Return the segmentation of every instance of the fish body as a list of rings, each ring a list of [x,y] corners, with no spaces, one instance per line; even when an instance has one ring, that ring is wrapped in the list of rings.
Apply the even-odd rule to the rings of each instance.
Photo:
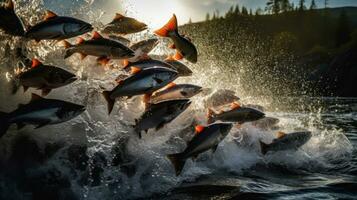
[[[0,119],[1,122],[0,127],[0,136],[4,135],[11,124],[17,124],[19,129],[26,125],[35,125],[39,128],[48,125],[52,124],[56,124],[68,121],[74,118],[80,114],[85,111],[85,106],[79,105],[72,103],[59,100],[50,99],[46,99],[32,93],[32,99],[28,104],[24,105],[19,105],[18,109],[17,109],[10,113],[6,113],[0,112]]]
[[[98,59],[102,58],[111,59],[126,59],[135,56],[134,52],[129,48],[117,41],[109,39],[102,37],[99,33],[95,32],[92,39],[90,40],[81,40],[78,44],[74,45],[66,44],[66,49],[65,58],[69,58],[72,54],[76,53],[80,53],[81,55],[85,56],[89,55],[98,57]]]
[[[25,33],[25,37],[28,38],[33,39],[37,41],[46,40],[61,40],[70,38],[78,36],[88,32],[92,31],[93,29],[92,25],[81,20],[70,17],[58,16],[51,11],[47,11],[47,16],[45,20],[29,28],[27,32]]]
[[[146,94],[150,94],[159,89],[163,87],[177,78],[177,72],[172,70],[168,68],[158,67],[150,68],[144,69],[137,73],[123,80],[111,91],[104,91],[103,94],[108,104],[108,109],[109,113],[112,111],[114,104],[116,98],[123,97],[129,97]]]
[[[172,69],[176,70],[178,73],[180,77],[192,76],[193,72],[192,71],[189,67],[182,63],[182,62],[175,60],[171,59],[173,60],[166,60],[164,61],[173,67]]]
[[[189,61],[193,63],[197,63],[197,54],[198,56],[197,50],[194,44],[188,38],[183,36],[179,34],[177,24],[177,19],[175,15],[173,15],[169,22],[160,29],[155,31],[155,35],[156,34],[163,37],[167,37],[171,39],[173,43],[173,48],[177,50],[175,58],[179,59],[182,57]]]
[[[171,100],[176,99],[186,99],[190,98],[194,96],[202,91],[202,87],[190,84],[177,84],[179,85],[174,84],[174,85],[168,88],[154,93],[151,97],[149,103],[154,104],[163,101]]]
[[[107,24],[101,32],[105,34],[124,35],[136,33],[140,32],[147,29],[147,25],[133,18],[127,17],[117,13],[113,20],[108,24]]]
[[[230,123],[216,123],[210,125],[206,127],[199,126],[198,129],[196,126],[196,133],[190,142],[188,142],[186,149],[180,153],[168,155],[169,160],[171,161],[175,169],[177,177],[181,172],[187,159],[196,157],[200,154],[210,149],[214,152],[217,148],[219,143],[227,136],[233,125]]]
[[[131,41],[128,39],[124,37],[115,35],[109,35],[108,37],[109,39],[117,41],[125,45],[126,46],[128,46],[129,45]]]
[[[246,122],[250,122],[255,121],[261,119],[265,116],[265,114],[255,109],[246,107],[241,107],[220,113],[216,113],[209,109],[208,118],[209,123],[217,121],[230,122],[234,122],[242,124]]]
[[[266,144],[260,141],[261,149],[262,154],[264,155],[269,152],[274,152],[288,150],[296,150],[305,144],[310,140],[312,136],[311,132],[307,131],[303,132],[296,132],[288,134],[283,134],[279,137],[273,140],[271,144]]]
[[[17,77],[20,83],[24,88],[25,92],[29,88],[34,88],[39,89],[43,91],[43,95],[46,95],[53,89],[65,86],[77,80],[77,76],[63,69],[53,66],[45,65],[34,59],[32,62],[32,68],[24,72],[20,73]]]
[[[141,132],[144,131],[148,132],[148,129],[154,128],[157,130],[161,129],[164,125],[172,121],[188,108],[191,103],[189,99],[180,99],[178,100],[170,100],[151,105],[145,112],[141,117],[140,119],[136,121],[135,130],[138,134],[140,139],[141,137]]]
[[[151,68],[158,67],[162,67],[174,70],[174,67],[165,62],[159,60],[151,59],[144,59],[134,62],[130,62],[130,61],[124,66],[124,70],[129,71],[130,71],[131,67],[135,67],[141,69],[141,70]]]
[[[25,33],[24,29],[24,25],[22,21],[17,15],[15,12],[14,8],[14,4],[11,0],[7,2],[0,6],[0,30],[2,30],[7,34],[15,36],[23,36]]]
[[[151,39],[143,40],[134,44],[130,46],[130,50],[131,49],[135,52],[135,56],[129,59],[128,60],[128,61],[133,62],[135,62],[147,57],[148,54],[156,47],[158,43],[158,39],[154,38]]]

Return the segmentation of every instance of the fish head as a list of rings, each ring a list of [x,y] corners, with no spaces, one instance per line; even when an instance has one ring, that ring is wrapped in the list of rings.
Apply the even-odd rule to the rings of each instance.
[[[296,141],[297,141],[302,145],[304,144],[311,139],[312,135],[311,132],[307,131],[303,132],[300,132],[296,133]]]
[[[191,86],[183,87],[181,91],[180,90],[181,95],[187,98],[193,97],[194,96],[202,91],[202,87],[194,85],[189,85]]]
[[[127,18],[128,20],[128,24],[130,24],[130,27],[136,31],[137,32],[139,32],[147,29],[147,25],[144,23],[132,18]]]
[[[48,82],[49,82],[55,85],[61,86],[69,84],[77,80],[77,79],[76,75],[72,73],[67,71],[60,68],[55,68],[55,70],[51,71]]]
[[[265,114],[262,112],[258,110],[250,108],[248,108],[249,110],[247,114],[247,118],[251,120],[255,120],[253,121],[261,119],[265,117]]]
[[[81,114],[86,110],[85,106],[72,103],[67,103],[62,106],[62,107],[58,112],[57,114],[59,118],[63,121],[66,121],[72,119],[77,116]]]
[[[221,135],[225,137],[226,136],[227,136],[231,129],[232,129],[233,125],[232,123],[219,123],[219,128]]]
[[[92,31],[93,29],[92,25],[88,23],[84,22],[80,20],[73,20],[69,23],[65,23],[64,28],[64,32],[69,35],[79,35]]]

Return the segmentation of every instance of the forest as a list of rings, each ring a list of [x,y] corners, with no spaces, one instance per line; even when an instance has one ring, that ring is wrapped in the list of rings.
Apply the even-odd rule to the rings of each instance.
[[[253,10],[239,5],[235,5],[222,15],[216,10],[213,14],[207,13],[205,22],[194,23],[190,22],[182,27],[181,31],[190,35],[200,48],[206,49],[200,52],[202,56],[206,58],[205,64],[211,64],[212,62],[242,75],[241,84],[254,95],[266,95],[268,90],[271,95],[292,95],[357,96],[356,92],[350,85],[356,85],[357,75],[356,63],[357,25],[357,7],[329,8],[326,0],[324,8],[318,8],[314,0],[308,3],[302,0],[296,5],[288,0],[268,0],[265,8]]]

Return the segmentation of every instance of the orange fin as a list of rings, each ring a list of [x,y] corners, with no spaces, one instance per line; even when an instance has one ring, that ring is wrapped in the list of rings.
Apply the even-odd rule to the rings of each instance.
[[[165,24],[162,28],[155,31],[153,32],[156,34],[163,37],[167,37],[169,32],[176,31],[177,31],[177,19],[175,13],[171,19],[166,23],[168,24]]]
[[[235,110],[240,108],[241,107],[239,103],[235,102],[234,101],[231,105],[231,110]]]
[[[287,134],[285,132],[279,131],[277,134],[277,138],[279,139],[285,136]]]
[[[14,10],[14,4],[12,0],[10,0],[6,3],[5,8],[10,10]]]
[[[119,20],[125,17],[124,15],[117,13],[116,12],[115,18],[114,16],[113,21]]]
[[[80,59],[83,60],[89,55],[83,53],[79,53],[80,55]]]
[[[169,83],[168,85],[166,85],[165,89],[169,89],[176,86],[177,85],[173,82]]]
[[[142,72],[142,69],[138,67],[132,66],[131,69],[130,73],[132,74],[136,74],[140,72],[141,70]]]
[[[174,43],[173,43],[168,46],[168,47],[172,49],[175,49],[176,47]]]
[[[178,51],[176,51],[176,54],[172,57],[176,60],[180,60],[183,59],[183,55]]]
[[[40,66],[42,64],[38,59],[34,58],[33,57],[31,67],[34,68]]]
[[[61,42],[63,47],[66,49],[71,47],[72,46],[68,41],[64,40]]]
[[[128,59],[124,59],[122,65],[123,63],[123,68],[125,69],[129,66],[130,62]]]
[[[196,134],[200,134],[205,128],[205,127],[201,125],[197,125],[196,127],[195,125],[195,132]]]
[[[103,37],[96,31],[94,31],[93,34],[92,38],[93,40],[98,39],[102,39]]]
[[[45,21],[48,20],[58,17],[55,13],[49,10],[47,10],[44,18]]]
[[[97,58],[98,63],[102,65],[103,67],[104,65],[105,67],[106,63],[107,65],[110,60],[109,58],[105,57],[101,57]]]
[[[164,60],[167,61],[174,61],[175,60],[172,55],[168,55],[166,59]]]
[[[78,37],[77,40],[77,45],[81,44],[86,41],[81,37]]]

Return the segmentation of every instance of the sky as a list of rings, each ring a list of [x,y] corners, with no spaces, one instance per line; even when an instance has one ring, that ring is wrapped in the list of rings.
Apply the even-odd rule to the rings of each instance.
[[[101,10],[105,13],[101,21],[104,23],[110,22],[117,11],[128,16],[136,18],[148,24],[149,28],[155,29],[160,27],[169,20],[173,13],[175,13],[178,19],[178,24],[184,24],[188,22],[190,18],[195,22],[204,20],[207,12],[212,13],[216,10],[218,10],[222,16],[232,5],[238,4],[241,6],[245,6],[254,10],[259,7],[264,8],[266,4],[267,0],[75,0],[77,1],[69,0],[43,0],[48,8],[61,13],[65,10],[73,9],[74,2],[80,3],[82,1],[93,2],[93,6]],[[357,0],[329,0],[329,7],[353,6],[357,6]],[[324,0],[316,0],[318,7],[323,7]],[[308,7],[312,0],[305,0]],[[296,6],[299,0],[289,0],[295,2]]]
[[[267,0],[116,0],[121,3],[127,14],[132,15],[140,19],[145,21],[149,21],[147,25],[157,28],[159,25],[164,23],[171,17],[172,13],[176,14],[178,18],[179,24],[184,24],[188,22],[191,17],[193,22],[198,21],[204,20],[205,16],[207,12],[212,13],[217,10],[223,15],[229,8],[229,7],[238,3],[239,5],[243,6],[243,5],[254,10],[259,7],[264,8],[266,4]],[[357,6],[357,0],[329,0],[329,7],[353,6]],[[323,7],[324,0],[315,0],[318,6],[319,7]],[[309,6],[312,0],[306,0],[306,5]],[[298,0],[294,0],[296,5],[298,4]]]

